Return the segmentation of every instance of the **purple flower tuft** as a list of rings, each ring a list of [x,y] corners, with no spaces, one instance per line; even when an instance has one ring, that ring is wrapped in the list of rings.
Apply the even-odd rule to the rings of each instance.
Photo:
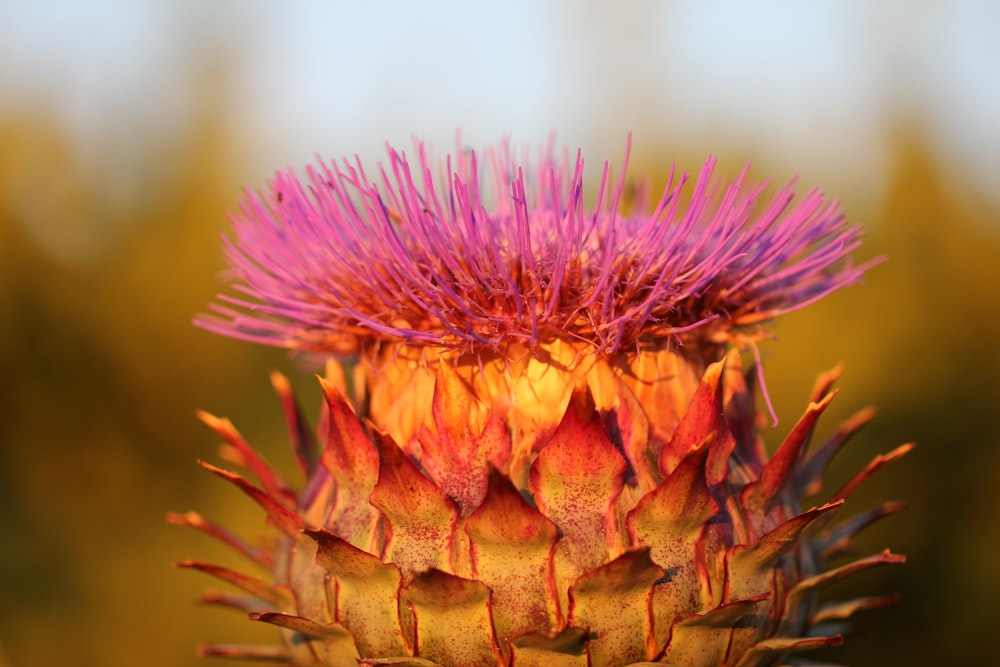
[[[422,142],[416,145],[417,161],[388,146],[388,164],[379,164],[371,180],[358,158],[308,168],[303,181],[290,172],[278,173],[267,192],[247,191],[226,249],[238,296],[223,295],[197,323],[206,329],[237,338],[299,350],[348,354],[383,341],[467,351],[519,343],[531,348],[557,338],[585,341],[602,354],[657,340],[724,342],[736,334],[753,341],[763,320],[800,308],[856,280],[876,261],[854,266],[850,256],[860,244],[860,227],[848,225],[836,202],[824,202],[821,191],[811,190],[795,204],[791,185],[766,198],[766,185],[746,186],[746,169],[728,185],[713,179],[714,159],[708,158],[687,196],[688,176],[671,174],[656,205],[634,202],[627,214],[624,200],[625,169],[614,187],[605,161],[593,208],[584,207],[583,156],[556,158],[550,145],[532,168],[505,142],[481,152],[459,152],[435,166]]]

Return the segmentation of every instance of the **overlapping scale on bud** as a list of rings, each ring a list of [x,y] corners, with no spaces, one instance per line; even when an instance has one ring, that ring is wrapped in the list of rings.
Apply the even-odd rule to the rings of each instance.
[[[257,563],[261,577],[198,561],[181,562],[235,585],[243,595],[210,592],[205,601],[245,610],[251,618],[283,628],[280,647],[205,646],[203,654],[308,665],[573,666],[669,665],[694,667],[786,665],[801,651],[840,643],[839,627],[854,611],[889,604],[890,596],[819,605],[818,591],[859,570],[903,561],[889,551],[850,561],[852,537],[865,526],[902,508],[894,502],[860,513],[844,508],[852,492],[878,468],[908,451],[909,444],[878,458],[832,495],[821,488],[826,464],[873,413],[862,410],[819,446],[810,447],[817,420],[832,399],[837,371],[821,376],[801,418],[774,449],[762,441],[751,375],[743,370],[738,348],[761,337],[760,322],[857,280],[864,269],[849,263],[860,233],[814,193],[791,209],[789,190],[760,205],[761,189],[713,185],[707,164],[686,207],[671,184],[649,214],[624,216],[621,188],[611,197],[606,164],[594,210],[583,210],[582,160],[556,162],[545,152],[531,182],[504,147],[485,153],[497,202],[487,209],[474,153],[445,161],[439,188],[421,146],[418,173],[394,150],[377,186],[368,181],[360,163],[325,166],[304,186],[288,174],[278,177],[269,195],[249,194],[229,249],[238,288],[250,295],[199,323],[222,333],[299,350],[354,355],[354,365],[328,364],[315,434],[282,375],[274,375],[304,482],[297,488],[281,479],[224,419],[202,416],[225,440],[222,457],[242,472],[202,465],[243,491],[264,510],[277,536],[267,548],[254,547],[195,513],[169,517],[221,539]]]
[[[844,520],[842,507],[855,488],[881,466],[908,451],[907,445],[877,459],[836,492],[821,496],[821,475],[833,455],[872,415],[860,412],[811,454],[807,452],[816,421],[832,399],[833,373],[820,379],[807,409],[771,458],[756,431],[752,402],[737,354],[703,368],[671,352],[678,369],[702,374],[688,391],[689,404],[667,440],[659,438],[629,385],[638,379],[597,361],[570,391],[558,422],[532,444],[530,465],[518,472],[511,433],[519,427],[489,411],[475,415],[482,402],[449,364],[437,365],[428,422],[406,448],[356,415],[337,376],[322,380],[324,403],[317,447],[282,377],[275,377],[308,487],[293,493],[224,420],[205,418],[229,444],[223,452],[256,480],[204,465],[246,492],[285,536],[269,553],[240,548],[274,573],[273,584],[192,560],[181,565],[206,571],[242,588],[251,598],[208,597],[249,611],[254,619],[284,627],[287,648],[207,647],[205,653],[260,658],[281,653],[296,664],[513,665],[771,665],[791,652],[840,643],[840,634],[824,634],[824,626],[861,609],[888,604],[892,597],[875,597],[818,607],[817,591],[859,570],[903,561],[888,551],[827,569],[825,563],[846,553],[853,533],[902,506],[892,503]],[[173,520],[206,529],[204,520],[189,513]],[[800,497],[823,499],[802,510]]]

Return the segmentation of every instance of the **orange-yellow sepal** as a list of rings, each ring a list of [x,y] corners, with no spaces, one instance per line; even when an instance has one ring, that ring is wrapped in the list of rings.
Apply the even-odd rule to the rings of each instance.
[[[725,365],[725,360],[709,364],[681,420],[668,443],[661,451],[659,457],[659,469],[664,476],[669,475],[678,464],[693,450],[699,447],[710,447],[728,436],[723,406],[723,387],[722,378]]]
[[[580,628],[569,627],[558,633],[549,633],[535,632],[524,636],[512,642],[512,658],[511,667],[590,667],[587,652],[587,632]]]
[[[631,542],[649,547],[654,561],[665,569],[668,581],[657,584],[654,596],[653,614],[657,648],[662,648],[668,639],[673,623],[704,608],[710,599],[710,582],[700,543],[705,525],[718,511],[718,507],[711,495],[705,479],[704,467],[706,451],[701,448],[693,451],[680,462],[666,480],[644,497],[628,516],[626,522]]]
[[[472,572],[475,578],[487,585],[493,592],[491,607],[493,622],[502,647],[515,638],[541,628],[556,628],[562,623],[553,570],[553,554],[558,534],[556,526],[537,510],[530,506],[507,478],[495,469],[490,474],[488,491],[482,505],[468,518],[465,528],[471,543]]]
[[[456,502],[463,516],[467,516],[481,504],[486,494],[490,465],[504,470],[507,466],[511,450],[510,433],[500,418],[486,408],[464,385],[457,373],[446,362],[439,365],[432,406],[434,429],[424,428],[419,435],[422,467],[446,494]]]
[[[371,551],[375,548],[376,534],[380,514],[368,501],[378,479],[379,462],[378,453],[342,393],[330,383],[320,378],[325,401],[324,424],[325,447],[322,453],[322,463],[332,476],[336,484],[334,504],[325,520],[327,527],[354,546]]]
[[[805,413],[798,421],[775,454],[762,469],[758,480],[747,485],[740,494],[740,499],[749,517],[765,518],[782,491],[789,487],[794,469],[810,439],[816,422],[836,394],[828,393],[818,401],[810,403]],[[761,521],[750,521],[756,532],[760,530]]]
[[[570,626],[589,628],[588,651],[592,664],[624,664],[652,658],[657,650],[653,634],[653,620],[651,607],[655,582],[664,576],[664,569],[651,560],[648,547],[627,552],[603,566],[580,577],[570,590]]]
[[[270,520],[289,537],[296,537],[305,526],[303,519],[279,500],[272,494],[255,486],[236,473],[219,468],[203,461],[198,461],[199,465],[234,485],[249,496],[265,510]]]
[[[383,556],[385,561],[395,563],[406,576],[432,568],[453,572],[451,556],[458,515],[457,507],[437,486],[421,473],[405,454],[387,435],[374,434],[379,456],[379,479],[370,497],[371,504],[380,511],[387,522],[387,535]]]
[[[622,488],[626,465],[625,460],[610,441],[587,393],[579,392],[574,395],[558,428],[540,452],[531,469],[529,481],[531,491],[540,511],[562,530],[562,537],[556,547],[556,580],[560,590],[564,590],[583,573],[597,568],[623,552],[622,537],[615,509]]]
[[[810,605],[806,604],[807,598],[823,588],[858,572],[875,567],[905,563],[905,556],[893,554],[886,550],[878,554],[859,559],[839,567],[802,580],[793,586],[787,595],[781,625],[778,630],[779,634],[791,634],[794,628],[801,627],[810,609]],[[886,602],[887,597],[876,598]],[[816,622],[815,613],[811,621]],[[855,606],[850,613],[859,607]],[[849,613],[840,618],[846,618]]]
[[[398,568],[391,563],[384,563],[378,558],[355,547],[325,530],[310,530],[305,533],[317,542],[318,548],[316,561],[336,578],[336,615],[338,620],[354,634],[362,655],[405,656],[412,655],[412,642],[405,634],[400,622],[399,595],[403,579]]]
[[[288,608],[292,603],[292,596],[287,587],[266,583],[257,578],[220,566],[201,561],[188,559],[176,563],[175,567],[198,570],[231,584],[249,593],[256,598],[269,603],[279,608]]]
[[[794,652],[832,646],[837,646],[843,643],[842,635],[834,635],[826,637],[792,638],[786,637],[776,637],[763,640],[756,644],[743,654],[739,661],[735,663],[735,667],[766,667],[773,664],[775,659]]]
[[[710,665],[724,665],[734,626],[743,618],[754,612],[758,604],[767,599],[770,595],[763,595],[752,599],[735,601],[715,608],[704,613],[694,615],[678,623],[674,626],[665,655],[661,662],[672,667],[706,667]]]
[[[726,555],[727,576],[724,596],[726,601],[735,601],[761,595],[771,590],[773,570],[781,558],[795,548],[802,533],[808,526],[825,514],[834,510],[843,505],[842,501],[811,509],[781,524],[763,536],[753,545],[736,545],[729,550]]]
[[[458,577],[436,569],[432,569],[418,575],[403,589],[401,599],[412,608],[416,638],[416,655],[446,665],[461,665],[465,667],[499,667],[504,662],[495,638],[490,616],[490,590],[483,583]]]
[[[352,634],[341,625],[335,623],[323,625],[309,619],[293,615],[274,612],[250,613],[250,619],[275,625],[289,632],[292,637],[285,643],[292,647],[291,652],[293,658],[300,664],[311,658],[315,660],[323,660],[322,664],[331,667],[355,667],[359,656]]]

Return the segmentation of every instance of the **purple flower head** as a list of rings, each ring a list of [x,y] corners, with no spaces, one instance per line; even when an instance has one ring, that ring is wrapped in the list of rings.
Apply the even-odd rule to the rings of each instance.
[[[850,254],[860,245],[860,227],[848,225],[836,202],[826,202],[816,189],[795,202],[791,185],[767,196],[766,185],[747,185],[746,169],[729,184],[713,178],[714,159],[708,158],[690,189],[686,173],[675,179],[673,168],[658,202],[624,202],[625,169],[615,185],[605,161],[592,207],[585,205],[583,157],[556,156],[550,144],[533,165],[504,142],[483,152],[460,151],[435,164],[422,143],[416,143],[416,161],[388,146],[388,161],[368,174],[358,158],[309,167],[304,180],[287,171],[278,174],[266,192],[247,191],[226,248],[237,296],[223,295],[197,323],[207,329],[241,339],[299,350],[347,354],[387,341],[467,352],[516,344],[533,348],[555,339],[583,341],[605,355],[649,342],[691,343],[757,339],[762,321],[798,309],[858,279],[872,263],[853,265]]]

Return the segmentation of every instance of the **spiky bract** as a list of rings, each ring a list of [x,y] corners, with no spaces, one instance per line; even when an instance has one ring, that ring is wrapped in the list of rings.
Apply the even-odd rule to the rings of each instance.
[[[404,445],[356,416],[336,376],[323,381],[324,401],[318,451],[283,379],[278,379],[307,487],[295,492],[256,456],[227,421],[208,418],[240,462],[258,478],[256,487],[239,475],[206,465],[259,502],[285,537],[269,552],[251,556],[276,572],[271,584],[197,562],[183,563],[221,577],[252,594],[237,605],[286,630],[286,659],[300,665],[399,664],[408,665],[629,665],[649,662],[696,667],[778,665],[791,652],[840,643],[840,634],[824,634],[824,625],[861,609],[892,602],[880,596],[817,608],[816,591],[855,571],[903,560],[887,551],[827,570],[827,562],[849,552],[850,537],[865,525],[902,507],[894,503],[834,524],[848,495],[879,466],[909,450],[907,445],[876,461],[823,502],[802,511],[799,498],[818,495],[822,472],[832,456],[872,414],[860,412],[809,457],[805,454],[816,420],[832,399],[833,373],[820,379],[807,410],[771,458],[755,429],[751,398],[736,355],[704,367],[671,353],[663,353],[654,372],[672,371],[666,396],[686,395],[689,406],[670,425],[632,390],[645,379],[599,361],[562,397],[558,420],[518,447],[514,433],[526,426],[511,411],[504,420],[487,409],[451,365],[439,363],[431,378],[433,400],[415,436]],[[264,658],[278,649],[209,646],[205,653]],[[175,520],[199,526],[190,516]]]

